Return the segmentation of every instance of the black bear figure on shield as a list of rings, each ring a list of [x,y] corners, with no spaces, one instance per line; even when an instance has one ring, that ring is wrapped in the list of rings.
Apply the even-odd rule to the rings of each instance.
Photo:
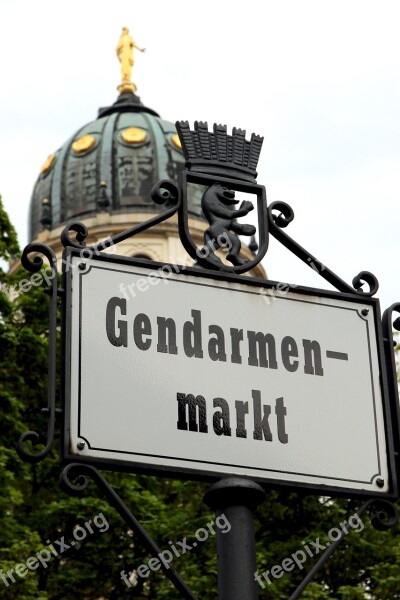
[[[219,181],[212,185],[204,192],[201,203],[202,209],[210,225],[204,233],[204,248],[206,248],[209,256],[217,262],[223,262],[216,256],[215,251],[222,247],[228,248],[227,260],[235,266],[244,264],[248,262],[240,257],[241,242],[238,235],[253,236],[256,231],[256,227],[252,225],[239,223],[235,219],[247,215],[254,207],[252,202],[247,200],[243,200],[238,210],[233,207],[240,201],[235,198],[235,191],[223,186]]]

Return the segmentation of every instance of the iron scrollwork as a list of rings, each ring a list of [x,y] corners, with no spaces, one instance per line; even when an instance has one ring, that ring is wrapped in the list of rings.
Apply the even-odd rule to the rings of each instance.
[[[213,133],[209,132],[207,123],[196,122],[192,132],[187,121],[177,121],[176,126],[186,161],[185,171],[181,174],[180,185],[182,193],[182,202],[179,214],[179,229],[181,241],[189,255],[202,267],[214,270],[237,273],[245,273],[258,264],[264,256],[268,247],[266,197],[265,188],[256,183],[256,169],[263,141],[262,137],[252,134],[250,141],[245,140],[245,130],[233,128],[232,136],[228,135],[226,126],[214,124]],[[188,224],[188,188],[190,184],[204,186],[201,203],[202,211],[209,225],[204,234],[204,245],[200,247],[193,241]],[[253,201],[245,198],[237,209],[236,192],[248,194],[257,199],[258,232],[260,242],[254,257],[248,260],[240,256],[241,246],[240,236],[254,236],[257,230],[255,226],[249,223],[242,223],[236,220],[249,214],[254,208]],[[221,248],[225,248],[225,258],[231,265],[222,261],[216,253]]]
[[[47,425],[47,432],[46,441],[41,435],[34,431],[28,431],[23,433],[18,440],[17,451],[20,458],[27,462],[35,463],[41,461],[49,454],[54,440],[56,409],[55,403],[56,385],[56,345],[57,323],[57,300],[58,296],[57,265],[57,259],[52,249],[44,244],[38,243],[30,243],[24,250],[21,259],[21,263],[24,268],[31,273],[38,273],[44,266],[42,255],[48,260],[51,270],[50,285],[49,326],[48,367],[48,383],[47,406],[46,412],[48,420]],[[26,448],[26,442],[31,442],[33,446],[44,443],[45,447],[41,452],[35,454]],[[29,257],[33,254],[33,258]]]
[[[394,503],[387,500],[379,499],[372,499],[365,502],[355,513],[360,517],[369,509],[371,512],[371,523],[374,528],[380,531],[386,531],[395,526],[398,520],[398,512]],[[303,592],[316,575],[346,537],[347,534],[343,534],[329,546],[320,557],[295,591],[291,596],[289,600],[298,600]],[[351,525],[347,522],[345,526],[349,530]]]
[[[88,477],[91,477],[104,494],[110,505],[114,507],[122,518],[129,526],[152,556],[158,557],[162,551],[151,538],[147,532],[135,517],[115,491],[99,471],[92,466],[81,463],[69,463],[62,472],[60,478],[60,483],[63,490],[70,494],[81,494],[86,490],[88,483]],[[166,565],[161,560],[161,569],[185,600],[197,600],[190,589],[177,572],[170,564]]]
[[[164,179],[154,186],[151,193],[152,200],[166,209],[148,220],[91,246],[85,244],[89,233],[84,223],[73,223],[66,226],[61,235],[62,246],[93,252],[100,252],[159,224],[178,213],[180,239],[187,252],[200,267],[239,274],[247,272],[261,261],[268,249],[269,232],[291,252],[342,293],[371,297],[378,291],[378,282],[375,276],[367,271],[359,272],[350,285],[325,266],[283,231],[294,219],[293,209],[285,202],[274,202],[267,208],[265,188],[256,183],[256,167],[263,139],[253,134],[249,142],[244,139],[245,132],[234,128],[232,137],[227,135],[225,126],[214,125],[213,134],[209,133],[206,123],[196,123],[192,132],[186,122],[178,122],[177,127],[186,161],[186,167],[178,184]],[[44,439],[34,431],[25,432],[19,439],[17,452],[24,461],[39,462],[50,452],[54,438],[56,409],[55,402],[56,366],[57,300],[59,292],[57,285],[57,261],[54,252],[44,244],[34,243],[26,246],[20,263],[31,273],[37,273],[43,266],[42,254],[48,261],[52,272],[50,291],[48,393],[47,406],[48,424],[45,448],[36,455],[25,448],[28,441],[36,445]],[[61,483],[64,490],[75,494],[84,492],[91,478],[152,555],[157,556],[161,551],[100,472],[91,465],[73,462],[66,465],[61,475]],[[187,184],[204,186],[201,207],[208,224],[204,234],[204,244],[202,248],[197,247],[190,234],[187,195]],[[384,341],[386,362],[391,368],[390,395],[397,400],[397,410],[393,420],[397,425],[397,439],[400,433],[396,371],[393,347],[392,319],[394,311],[400,314],[400,302],[389,308],[383,315]],[[387,500],[373,499],[364,503],[357,512],[360,517],[367,509],[372,510],[371,521],[374,527],[382,531],[394,526],[398,517],[395,505]],[[247,215],[255,208],[253,202],[247,199],[249,195],[257,200],[259,248],[253,247],[256,254],[249,262],[242,257],[240,235],[255,237],[256,228],[248,223],[242,224],[236,220]],[[289,600],[297,600],[308,584],[344,539],[344,534],[326,550]],[[162,565],[165,574],[185,599],[195,600],[195,596],[173,568]],[[216,253],[222,247],[228,247],[226,258],[232,265],[222,262]],[[248,194],[238,207],[237,194]],[[400,331],[400,316],[393,324]],[[362,289],[366,282],[368,290]]]
[[[159,205],[164,205],[166,210],[149,219],[113,236],[108,237],[97,244],[90,246],[86,246],[85,241],[88,235],[88,231],[86,227],[83,223],[73,223],[66,226],[61,234],[61,241],[64,247],[72,247],[80,249],[85,248],[88,252],[101,252],[121,242],[153,227],[168,219],[176,213],[181,203],[181,193],[179,187],[173,182],[169,180],[161,180],[151,189],[151,196],[154,202]],[[71,238],[70,233],[75,233],[75,239]]]
[[[395,303],[385,310],[382,317],[383,337],[385,357],[386,367],[388,371],[388,376],[389,396],[393,399],[392,406],[392,422],[394,425],[394,434],[395,454],[397,462],[396,468],[398,481],[400,476],[400,413],[399,390],[398,386],[395,354],[394,349],[397,344],[394,338],[393,330],[400,331],[400,303]],[[396,312],[398,316],[395,318]]]
[[[353,288],[300,245],[282,230],[288,226],[294,219],[294,211],[287,203],[280,201],[276,201],[271,204],[268,209],[269,223],[269,230],[272,235],[290,251],[332,285],[341,292],[354,294],[355,293],[368,297],[372,296],[378,291],[379,285],[377,278],[371,273],[367,271],[363,271],[353,278]],[[365,282],[370,288],[366,291],[362,287]]]

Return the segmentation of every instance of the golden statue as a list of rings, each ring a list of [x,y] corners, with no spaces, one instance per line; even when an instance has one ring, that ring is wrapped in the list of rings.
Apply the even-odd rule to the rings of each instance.
[[[133,66],[134,64],[134,48],[142,52],[145,52],[145,48],[140,48],[129,34],[129,29],[123,26],[121,35],[116,50],[118,58],[121,64],[121,84],[117,88],[121,93],[129,91],[133,93],[136,91],[136,86],[131,80]]]

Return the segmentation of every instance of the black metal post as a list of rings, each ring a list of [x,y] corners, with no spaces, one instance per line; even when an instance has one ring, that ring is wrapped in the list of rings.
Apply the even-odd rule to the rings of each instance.
[[[217,528],[218,580],[218,600],[258,600],[257,584],[254,575],[256,568],[256,556],[254,522],[254,512],[256,508],[265,498],[265,493],[261,486],[254,482],[246,479],[233,477],[220,480],[207,491],[204,497],[205,503],[215,510],[217,519],[223,514],[231,527],[228,532],[226,527]]]

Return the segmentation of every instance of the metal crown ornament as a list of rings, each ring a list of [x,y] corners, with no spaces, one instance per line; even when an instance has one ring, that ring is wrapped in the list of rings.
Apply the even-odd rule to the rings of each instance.
[[[264,138],[253,133],[249,142],[245,138],[246,131],[233,127],[232,135],[228,135],[226,125],[213,124],[213,132],[209,132],[207,122],[194,121],[194,130],[191,130],[188,121],[177,121],[176,126],[182,146],[187,168],[194,171],[217,174],[225,174],[237,179],[248,181],[254,181],[258,175],[256,170]]]

